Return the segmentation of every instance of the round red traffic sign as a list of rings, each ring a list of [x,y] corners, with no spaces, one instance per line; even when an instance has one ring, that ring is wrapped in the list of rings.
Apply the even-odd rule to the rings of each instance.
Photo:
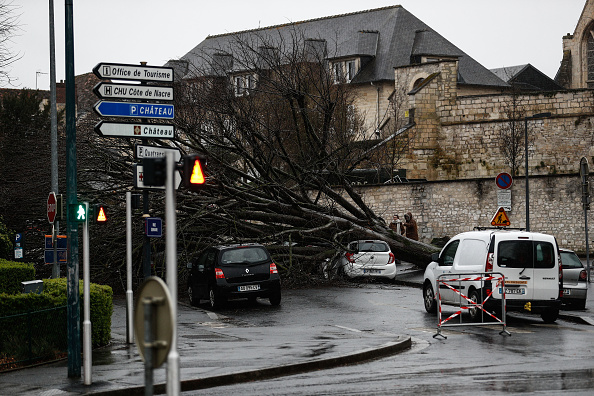
[[[503,172],[499,174],[498,174],[496,178],[496,184],[499,188],[503,189],[507,189],[511,187],[513,181],[512,176],[508,173]]]
[[[56,197],[54,192],[50,192],[47,201],[47,217],[50,224],[53,224],[55,220],[57,211],[56,198]]]

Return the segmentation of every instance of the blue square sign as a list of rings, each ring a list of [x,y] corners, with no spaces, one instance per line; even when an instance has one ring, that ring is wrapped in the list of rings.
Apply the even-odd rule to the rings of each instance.
[[[162,235],[162,219],[160,218],[153,218],[149,217],[145,219],[145,235],[148,237],[161,237]]]

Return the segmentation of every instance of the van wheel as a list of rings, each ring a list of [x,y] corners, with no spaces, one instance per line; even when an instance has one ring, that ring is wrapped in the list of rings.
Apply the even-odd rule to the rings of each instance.
[[[433,290],[432,285],[428,282],[427,281],[424,285],[423,290],[423,296],[424,304],[425,308],[428,313],[436,313],[437,309],[437,304],[435,298],[435,294]]]
[[[475,322],[479,321],[481,317],[481,309],[477,307],[473,307],[475,308],[469,308],[469,314],[472,321]],[[469,299],[474,303],[478,303],[479,305],[482,301],[480,299],[481,297],[479,291],[475,289],[470,294]]]
[[[547,309],[541,313],[541,317],[545,323],[554,323],[557,319],[559,315],[559,308],[557,307],[553,307]]]

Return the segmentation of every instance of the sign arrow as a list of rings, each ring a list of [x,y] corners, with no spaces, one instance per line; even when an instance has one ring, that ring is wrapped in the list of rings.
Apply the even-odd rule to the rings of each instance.
[[[121,123],[104,121],[100,121],[94,128],[95,132],[104,137],[116,137],[139,138],[175,139],[175,129],[173,125],[167,124],[126,123]]]
[[[104,82],[100,82],[93,88],[93,92],[101,99],[109,98],[118,99],[154,100],[161,101],[172,101],[174,92],[173,87],[148,85],[128,84],[121,84]]]
[[[93,108],[96,113],[101,116],[112,117],[144,118],[163,119],[174,119],[174,106],[170,104],[139,103],[125,102],[98,101]]]
[[[128,80],[143,81],[174,82],[174,77],[173,68],[153,66],[112,63],[106,63],[102,62],[93,67],[93,72],[99,79]]]

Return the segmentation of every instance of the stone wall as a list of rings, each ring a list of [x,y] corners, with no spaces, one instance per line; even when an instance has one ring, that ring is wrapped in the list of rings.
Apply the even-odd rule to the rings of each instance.
[[[497,198],[497,188],[494,177],[478,179],[454,181],[441,181],[375,186],[362,186],[358,187],[368,205],[389,223],[394,214],[399,214],[402,219],[405,212],[411,212],[418,222],[420,240],[429,243],[432,239],[447,236],[451,237],[458,233],[471,230],[476,226],[488,226],[498,209]],[[560,247],[573,249],[581,253],[585,252],[584,214],[581,202],[581,180],[577,174],[571,175],[552,175],[531,177],[529,181],[530,201],[530,230],[551,234],[556,237]],[[525,228],[525,178],[515,178],[511,188],[512,198],[512,209],[508,214],[512,227]],[[589,212],[588,223],[593,225],[594,216]]]
[[[407,176],[412,179],[447,180],[495,176],[499,172],[512,170],[502,154],[500,132],[510,126],[509,114],[513,110],[529,117],[539,113],[551,113],[549,118],[528,120],[529,146],[529,171],[531,175],[571,173],[576,171],[576,164],[582,156],[594,157],[594,138],[591,131],[594,121],[594,91],[585,89],[568,91],[525,93],[516,95],[506,94],[497,94],[470,96],[458,96],[457,85],[457,62],[445,61],[432,64],[425,64],[407,68],[406,72],[415,76],[425,72],[427,81],[411,92],[407,108],[415,108],[415,125],[411,132],[413,141],[406,158],[399,166],[407,169]],[[525,128],[524,118],[516,121],[517,129],[523,132]],[[395,73],[397,77],[402,75],[403,71],[397,69]],[[519,148],[523,154],[523,141]]]

